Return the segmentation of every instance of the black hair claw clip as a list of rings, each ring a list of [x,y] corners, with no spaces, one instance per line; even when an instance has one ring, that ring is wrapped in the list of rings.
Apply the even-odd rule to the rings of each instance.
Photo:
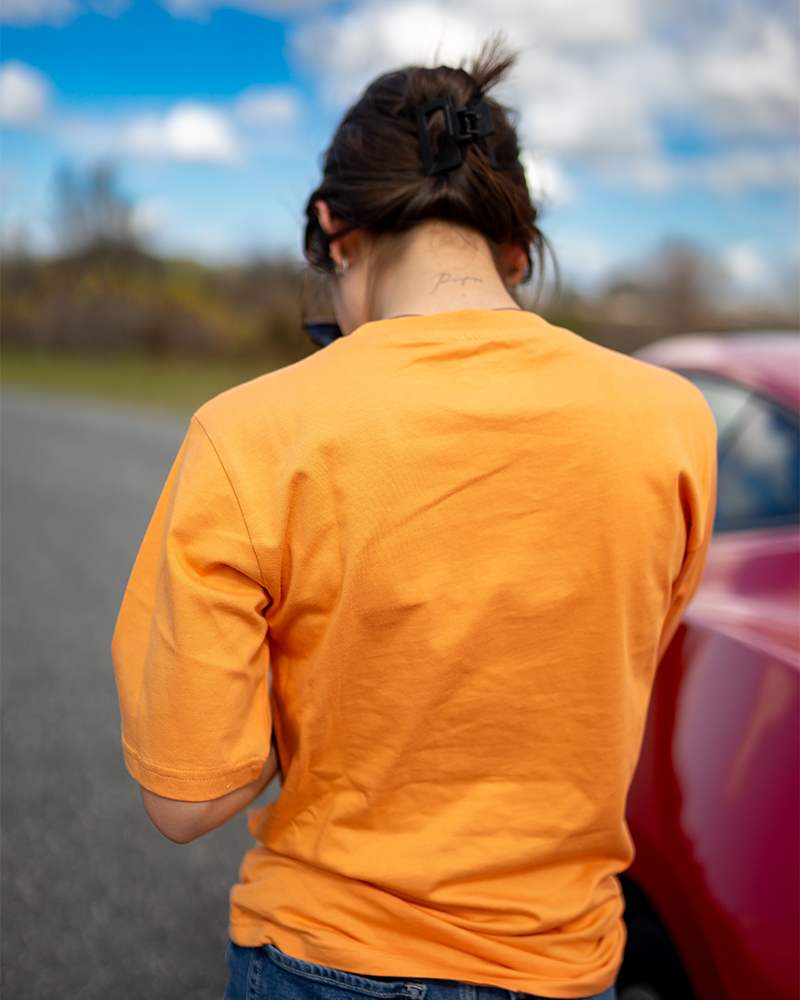
[[[451,95],[444,95],[416,108],[415,115],[419,136],[425,175],[430,176],[451,170],[463,163],[462,144],[471,141],[477,142],[487,161],[493,168],[497,168],[493,140],[494,127],[490,106],[486,101],[473,101],[466,108],[456,109]],[[447,154],[437,162],[434,158],[428,128],[429,117],[439,109],[444,114],[448,143]],[[486,140],[486,151],[480,146],[482,140]]]

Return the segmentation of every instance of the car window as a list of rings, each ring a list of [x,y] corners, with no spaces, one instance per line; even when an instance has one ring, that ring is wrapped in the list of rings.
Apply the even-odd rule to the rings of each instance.
[[[754,401],[750,391],[733,384],[697,376],[689,376],[692,381],[701,389],[708,403],[717,424],[719,447],[720,452],[724,451],[738,428],[758,410],[758,405]]]
[[[715,530],[724,531],[795,523],[800,516],[800,429],[796,415],[737,385],[706,377],[688,375],[703,392],[718,424],[718,491]]]

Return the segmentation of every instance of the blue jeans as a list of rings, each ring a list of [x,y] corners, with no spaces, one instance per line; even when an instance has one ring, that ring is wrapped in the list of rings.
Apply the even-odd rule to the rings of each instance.
[[[529,994],[488,986],[475,986],[441,979],[399,979],[388,977],[371,978],[308,963],[286,955],[270,944],[251,949],[230,942],[227,955],[229,977],[224,1000],[368,1000],[372,998],[405,998],[409,1000],[550,1000]],[[614,986],[605,991],[580,1000],[617,1000]]]

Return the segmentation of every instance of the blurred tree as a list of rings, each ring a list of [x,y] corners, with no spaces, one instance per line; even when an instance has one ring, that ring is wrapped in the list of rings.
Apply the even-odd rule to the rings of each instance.
[[[691,332],[711,331],[730,328],[732,320],[721,313],[720,296],[722,288],[722,271],[714,258],[700,247],[686,242],[673,241],[663,245],[649,258],[635,266],[627,267],[613,276],[603,291],[592,300],[587,335],[602,344],[627,353],[634,351],[648,342],[667,336]]]
[[[118,189],[115,166],[108,162],[100,162],[78,174],[69,164],[62,166],[56,176],[56,188],[55,225],[58,238],[64,253],[72,254],[95,250],[104,250],[136,247],[138,241],[133,224],[133,205]]]
[[[721,269],[711,256],[691,244],[674,242],[664,246],[654,261],[651,280],[663,318],[662,322],[667,333],[673,334],[703,330],[712,322],[711,314],[720,292],[723,281]]]

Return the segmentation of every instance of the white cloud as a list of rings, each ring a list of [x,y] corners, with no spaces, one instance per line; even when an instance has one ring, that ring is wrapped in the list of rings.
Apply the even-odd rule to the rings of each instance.
[[[784,184],[795,176],[789,156],[730,151],[731,136],[756,150],[763,139],[783,139],[798,123],[798,35],[792,28],[790,14],[768,16],[755,0],[715,6],[714,17],[702,18],[686,8],[627,0],[484,0],[357,0],[341,15],[332,14],[301,25],[289,39],[295,59],[319,78],[319,93],[338,110],[350,103],[373,77],[394,67],[412,64],[457,63],[475,53],[482,42],[500,29],[520,54],[519,63],[497,94],[520,112],[520,133],[524,143],[563,173],[569,162],[616,176],[620,180],[652,191],[687,182],[744,187],[750,184]],[[695,163],[669,151],[668,123],[692,119],[719,152]]]
[[[680,159],[666,157],[661,151],[654,151],[653,155],[634,158],[622,172],[616,161],[598,162],[593,164],[595,174],[603,176],[608,180],[631,184],[643,190],[655,192],[690,186],[731,194],[752,190],[772,190],[789,187],[795,189],[800,181],[800,156],[795,149],[783,149],[776,151],[750,148],[734,150],[712,156],[702,156]]]
[[[627,165],[626,169],[619,171],[614,168],[619,165],[611,164],[607,165],[607,175],[651,193],[663,192],[675,186],[686,179],[686,171],[681,172],[679,165],[669,160],[658,152],[654,152],[653,155],[636,158]],[[695,181],[706,183],[708,179],[705,175],[701,178],[694,176]]]
[[[684,165],[683,170],[686,179],[699,181],[719,190],[737,191],[749,188],[767,189],[785,186],[797,187],[800,177],[800,156],[795,148],[774,152],[764,150],[750,149],[737,151],[723,158],[707,159],[694,165]]]
[[[529,191],[534,202],[548,207],[567,204],[573,200],[574,192],[572,185],[557,162],[541,155],[535,155],[525,150],[521,155],[520,159],[524,168]]]
[[[587,289],[600,284],[607,279],[609,273],[620,263],[619,250],[607,242],[592,236],[573,232],[551,238],[563,287],[578,287]]]
[[[602,48],[591,54],[551,50],[526,54],[521,60],[510,101],[520,109],[523,129],[533,144],[550,152],[581,158],[614,155],[625,157],[651,155],[659,141],[653,115],[684,93],[679,66],[673,54],[663,46],[644,41],[633,50],[622,52]]]
[[[375,75],[398,66],[414,64],[458,63],[476,53],[491,34],[501,29],[522,54],[509,80],[497,93],[520,112],[520,133],[525,144],[549,161],[551,173],[558,169],[556,158],[625,157],[627,161],[653,156],[659,139],[648,111],[678,84],[679,69],[668,51],[651,44],[642,52],[643,26],[634,0],[611,0],[599,6],[594,0],[497,0],[491,5],[472,0],[403,0],[391,4],[361,1],[342,17],[319,19],[298,29],[291,40],[296,59],[320,76],[320,92],[339,108],[352,100]]]
[[[223,105],[214,106],[194,101],[182,101],[162,113],[144,112],[132,118],[128,115],[101,116],[61,111],[51,106],[51,83],[39,70],[15,60],[10,60],[0,65],[0,125],[44,129],[56,140],[61,148],[83,158],[118,157],[120,153],[158,159],[191,162],[214,162],[232,165],[242,163],[247,152],[252,155],[257,131],[269,128],[283,135],[298,119],[302,111],[301,97],[294,88],[287,86],[250,88]],[[249,130],[250,150],[245,150],[236,129],[236,124]]]
[[[40,125],[44,120],[47,110],[49,94],[49,81],[40,71],[17,60],[10,60],[0,65],[0,120],[5,124],[28,127]]]
[[[641,19],[637,10],[637,0],[607,0],[599,4],[594,0],[495,0],[490,4],[476,0],[358,0],[345,15],[320,18],[301,26],[291,39],[295,55],[310,69],[320,73],[325,81],[324,93],[332,92],[335,102],[351,101],[372,75],[403,65],[439,62],[455,64],[477,52],[483,41],[498,31],[513,41],[514,47],[524,52],[524,62],[534,62],[547,54],[566,49],[573,53],[635,43],[642,35]]]
[[[58,26],[64,26],[82,13],[93,12],[110,17],[117,17],[130,6],[133,0],[3,0],[0,4],[0,22],[27,27],[44,24]]]
[[[124,147],[133,153],[144,156],[189,161],[202,161],[234,164],[240,160],[240,150],[227,118],[222,112],[205,105],[186,102],[175,105],[165,116],[144,115],[138,118],[124,130],[122,139]]]
[[[749,240],[734,243],[722,248],[718,256],[721,271],[727,279],[727,295],[751,302],[760,300],[773,307],[786,308],[788,313],[796,313],[798,297],[798,266],[797,247],[773,246],[758,240]]]
[[[721,261],[725,271],[734,284],[744,289],[758,289],[768,283],[771,277],[771,270],[765,257],[756,244],[752,242],[743,242],[730,245],[724,249],[721,255]]]
[[[473,18],[466,6],[454,17],[450,14],[445,3],[434,0],[403,0],[395,3],[360,3],[340,18],[319,18],[301,27],[291,38],[292,49],[299,62],[322,77],[321,96],[334,106],[351,102],[372,78],[382,72],[413,63],[460,62],[464,55],[478,50],[482,38],[480,22]]]
[[[131,227],[138,238],[143,244],[158,252],[165,244],[177,224],[177,220],[174,206],[164,198],[146,198],[134,204],[131,216]]]
[[[134,232],[148,242],[158,239],[161,234],[168,226],[172,219],[173,214],[166,202],[160,199],[149,199],[137,203],[134,208],[131,221]]]
[[[800,67],[796,34],[774,18],[753,18],[739,17],[720,37],[716,45],[706,51],[695,67],[695,85],[698,98],[711,121],[725,133],[769,133],[777,131],[796,131],[800,109]]]
[[[264,126],[283,126],[290,125],[298,119],[301,111],[300,97],[294,89],[286,86],[276,86],[263,88],[253,87],[243,92],[235,102],[234,111],[238,118],[246,124]]]
[[[325,5],[329,0],[159,0],[175,17],[199,20],[206,20],[213,11],[222,7],[237,9],[247,13],[268,17],[272,17],[278,14],[294,12],[299,9],[313,8]]]
[[[643,29],[639,5],[635,0],[538,0],[531,3],[507,2],[500,5],[507,10],[497,10],[497,4],[492,5],[491,16],[483,20],[499,23],[503,14],[513,18],[517,31],[522,30],[533,43],[584,49],[591,49],[635,43],[641,38]],[[485,10],[485,6],[477,4],[472,0],[472,7]]]
[[[0,6],[0,21],[4,23],[22,26],[31,26],[39,24],[51,24],[60,25],[66,23],[79,13],[79,7],[74,0],[4,0]]]
[[[583,158],[596,157],[608,154],[634,156],[650,152],[656,146],[656,133],[635,96],[613,88],[601,86],[588,98],[581,100],[579,94],[567,90],[551,95],[550,99],[531,102],[526,115],[526,130],[538,148],[543,149],[552,154],[565,154]]]

